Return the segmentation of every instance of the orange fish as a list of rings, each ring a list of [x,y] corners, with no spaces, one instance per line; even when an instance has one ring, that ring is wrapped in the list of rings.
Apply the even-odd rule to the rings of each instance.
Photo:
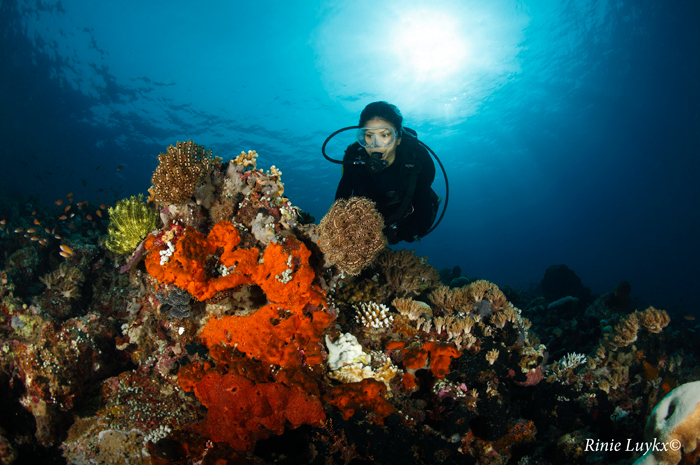
[[[86,214],[86,219],[89,219],[87,220],[92,221],[93,218],[92,217],[89,213],[87,216]]]
[[[63,220],[67,219],[67,216],[65,215],[63,215],[58,218],[59,220]]]
[[[101,210],[97,210],[96,213],[100,218],[102,218],[102,214]]]
[[[29,239],[32,241],[38,241],[41,240],[37,237],[35,236],[33,236]]]
[[[72,218],[76,215],[73,213],[72,213],[70,214],[70,218]]]
[[[69,246],[62,244],[60,246],[61,251],[62,251],[70,255],[73,255],[74,253],[72,249]]]
[[[70,210],[71,206],[69,205],[64,208],[64,213],[68,212]]]
[[[39,225],[42,223],[37,219],[35,217],[34,222],[35,225]]]
[[[36,213],[36,211],[34,211],[33,210],[32,215],[35,215]]]
[[[106,208],[105,204],[101,204],[100,207],[100,208],[104,210],[105,208],[106,210]]]
[[[72,197],[69,199],[71,204],[73,203],[74,198]]]
[[[23,232],[23,229],[22,228],[18,228],[14,230],[15,233],[19,233]]]
[[[65,258],[70,258],[71,256],[71,255],[66,253],[66,252],[61,251],[60,253],[59,251],[59,255],[60,255]]]
[[[58,199],[60,200],[56,200],[55,203],[55,204],[59,206],[62,205],[63,201],[63,199]]]
[[[72,222],[69,223],[69,228],[74,228],[74,223]]]
[[[684,314],[683,318],[688,321],[692,321],[696,319],[697,318],[693,315],[689,314],[685,315]]]
[[[48,234],[51,234],[51,230],[48,229],[50,228],[45,228],[45,232]]]
[[[0,225],[5,225],[6,223],[6,219],[2,219],[1,221],[0,219]]]
[[[46,246],[48,243],[47,239],[41,239],[39,242],[41,245]]]
[[[59,240],[62,238],[60,235],[55,235],[54,237]]]
[[[28,233],[35,233],[36,231],[35,229],[31,228],[30,228],[25,231]]]
[[[79,210],[82,210],[83,203],[82,202],[80,203],[77,204]]]
[[[73,195],[73,193],[71,192],[67,194],[66,197],[72,197]]]

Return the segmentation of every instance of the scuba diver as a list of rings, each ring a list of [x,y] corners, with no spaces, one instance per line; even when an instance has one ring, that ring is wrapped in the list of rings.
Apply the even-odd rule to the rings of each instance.
[[[438,211],[440,199],[431,186],[435,176],[435,166],[430,155],[436,156],[427,146],[418,140],[416,132],[403,126],[403,118],[398,107],[383,101],[368,104],[360,115],[359,126],[344,128],[332,134],[323,145],[322,152],[328,160],[343,164],[343,172],[335,196],[335,200],[362,196],[374,201],[379,212],[383,216],[385,225],[383,232],[390,245],[402,241],[413,242],[428,234]],[[330,159],[325,153],[325,145],[335,134],[350,129],[357,129],[357,141],[347,148],[342,162]],[[444,172],[441,162],[437,160]]]

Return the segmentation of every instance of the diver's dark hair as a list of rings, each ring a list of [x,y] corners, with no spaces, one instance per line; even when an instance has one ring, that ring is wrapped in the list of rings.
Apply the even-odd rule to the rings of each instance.
[[[399,136],[401,138],[403,117],[400,111],[396,106],[384,101],[379,101],[368,104],[361,113],[359,124],[360,127],[364,127],[368,121],[374,118],[381,118],[391,123],[397,130]]]

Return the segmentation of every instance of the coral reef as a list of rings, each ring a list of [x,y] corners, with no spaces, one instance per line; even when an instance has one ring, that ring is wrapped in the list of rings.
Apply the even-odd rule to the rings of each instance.
[[[682,440],[681,461],[692,464],[700,453],[690,432],[697,432],[698,324],[634,300],[626,283],[594,299],[570,269],[549,270],[547,296],[463,275],[458,267],[440,273],[412,251],[382,249],[381,218],[362,198],[344,202],[316,227],[285,196],[279,168],[257,169],[257,152],[249,150],[226,162],[189,141],[169,148],[152,179],[159,218],[136,196],[114,207],[127,218],[150,214],[149,225],[117,228],[100,215],[110,209],[67,197],[53,207],[19,205],[0,234],[0,463],[148,463],[152,464],[281,463],[528,464],[632,463],[645,451],[586,450],[593,444],[644,442],[642,426],[649,416],[648,440]],[[678,461],[650,454],[642,460]],[[178,176],[184,180],[180,189],[172,186]],[[114,254],[114,243],[129,244]]]
[[[335,202],[321,221],[319,226],[320,246],[325,252],[326,259],[344,272],[350,275],[357,275],[368,265],[373,261],[376,255],[387,243],[382,231],[384,226],[383,218],[377,211],[373,202],[365,198],[355,197],[350,199],[340,199]]]
[[[139,195],[118,201],[114,207],[109,207],[108,210],[110,221],[108,228],[109,237],[105,244],[108,249],[119,254],[128,254],[133,252],[147,235],[156,228],[157,215],[154,210],[143,201],[143,197],[140,193]]]

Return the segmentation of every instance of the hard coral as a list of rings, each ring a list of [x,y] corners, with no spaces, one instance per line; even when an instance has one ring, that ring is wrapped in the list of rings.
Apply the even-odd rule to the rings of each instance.
[[[123,254],[127,254],[133,252],[139,244],[150,232],[156,228],[157,213],[143,201],[143,197],[140,193],[139,196],[133,196],[129,198],[118,201],[114,208],[109,207],[110,223],[108,227],[108,231],[109,237],[105,244],[108,249],[116,253]]]
[[[328,260],[344,272],[351,275],[356,275],[375,258],[376,254],[386,245],[386,239],[382,232],[384,225],[383,217],[377,212],[374,202],[368,199],[360,197],[355,197],[350,199],[340,199],[335,202],[321,222],[319,226],[320,239],[319,244],[323,250]]]
[[[681,459],[681,445],[685,454],[689,454],[698,448],[700,440],[700,380],[681,385],[669,393],[653,410],[647,422],[645,430],[645,439],[656,444],[660,444],[665,447],[652,447],[634,465],[674,465],[679,463]]]
[[[384,419],[389,415],[395,412],[394,407],[386,401],[383,397],[387,390],[386,386],[382,383],[373,379],[365,379],[360,382],[345,384],[334,387],[323,396],[323,400],[339,409],[342,413],[344,419],[347,420],[359,409],[365,410],[374,414],[378,424],[383,425]]]
[[[205,151],[203,147],[196,144],[190,140],[186,142],[177,142],[175,146],[169,146],[166,153],[161,153],[158,157],[159,165],[154,172],[151,181],[153,186],[149,190],[154,201],[164,204],[185,202],[192,197],[199,182],[210,171],[213,160],[211,156],[211,151]]]
[[[321,402],[315,397],[307,395],[298,390],[289,388],[279,383],[263,383],[255,385],[244,377],[232,374],[221,375],[217,373],[209,373],[195,386],[195,393],[202,403],[208,410],[207,417],[201,425],[201,430],[215,442],[225,441],[236,450],[251,450],[257,440],[266,438],[271,434],[282,434],[287,424],[294,429],[304,424],[319,425],[326,419]]]

